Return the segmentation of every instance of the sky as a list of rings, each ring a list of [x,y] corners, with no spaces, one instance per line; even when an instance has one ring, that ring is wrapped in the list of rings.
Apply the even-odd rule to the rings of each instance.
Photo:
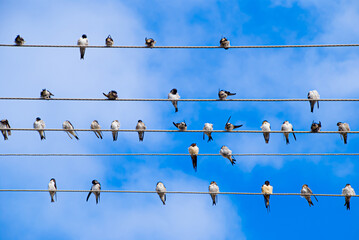
[[[323,98],[357,98],[359,93],[358,68],[359,55],[356,48],[241,49],[86,49],[85,60],[80,60],[79,50],[75,48],[23,48],[1,47],[0,97],[38,97],[42,89],[47,88],[58,98],[103,98],[102,92],[116,90],[120,98],[166,98],[171,88],[177,88],[181,98],[217,98],[218,89],[225,89],[237,93],[236,98],[306,98],[308,91],[316,89]],[[28,44],[75,45],[82,34],[87,34],[90,45],[104,45],[106,37],[111,33],[116,45],[144,45],[145,36],[154,38],[159,46],[217,46],[221,37],[225,35],[234,45],[309,44],[343,44],[358,43],[359,2],[352,0],[335,1],[313,0],[225,1],[203,0],[181,1],[114,1],[0,1],[0,44],[11,44],[19,33]],[[318,197],[319,201],[309,208],[306,200],[296,196],[271,196],[271,213],[266,212],[262,196],[244,196],[220,195],[217,206],[212,206],[209,195],[180,195],[168,194],[165,207],[156,194],[125,194],[101,193],[101,202],[97,206],[92,195],[86,203],[86,193],[58,193],[58,201],[52,204],[48,193],[1,192],[0,197],[0,239],[169,239],[276,239],[281,238],[302,239],[304,234],[313,238],[340,238],[344,229],[347,239],[353,239],[359,232],[355,220],[359,214],[357,198],[352,199],[351,211],[345,210],[343,197]],[[340,194],[343,187],[349,183],[359,192],[358,157],[237,157],[237,164],[233,166],[221,156],[198,158],[198,172],[194,172],[190,157],[159,157],[0,157],[0,189],[46,189],[50,178],[55,178],[59,189],[90,189],[92,180],[97,179],[105,190],[137,190],[154,191],[158,181],[163,181],[168,191],[207,191],[210,181],[216,181],[221,192],[259,192],[264,181],[269,180],[276,193],[299,193],[303,184],[308,184],[314,193]],[[75,128],[86,129],[95,118],[104,129],[109,129],[111,122],[118,118],[122,129],[134,129],[138,120],[142,119],[148,129],[175,129],[172,123],[185,120],[190,130],[200,130],[206,122],[213,123],[216,130],[223,129],[228,116],[234,124],[244,124],[242,130],[259,130],[263,120],[269,120],[273,130],[279,130],[283,121],[290,120],[295,130],[309,130],[312,121],[322,121],[322,130],[335,131],[337,122],[348,122],[352,130],[358,130],[358,104],[354,102],[320,102],[320,108],[311,113],[308,102],[180,102],[177,114],[170,102],[81,102],[59,101],[7,101],[1,100],[0,119],[8,119],[12,128],[31,128],[36,117],[41,117],[49,128],[61,128],[63,121],[70,120]],[[337,134],[297,134],[297,142],[291,136],[288,146],[281,134],[272,134],[269,144],[265,144],[262,134],[213,134],[214,142],[203,141],[201,133],[146,133],[143,142],[139,142],[137,133],[120,133],[117,142],[112,141],[111,133],[105,132],[101,141],[91,132],[79,132],[80,141],[72,140],[64,132],[46,132],[46,140],[41,141],[37,132],[14,131],[7,141],[0,141],[0,153],[187,153],[189,145],[196,142],[201,153],[218,153],[222,145],[226,145],[235,153],[356,153],[359,140],[356,134],[350,134],[346,146]]]

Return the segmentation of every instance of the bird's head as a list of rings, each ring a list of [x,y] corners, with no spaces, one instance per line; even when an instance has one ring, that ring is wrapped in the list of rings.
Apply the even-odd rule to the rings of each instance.
[[[86,36],[88,35],[84,34],[83,33],[82,38],[86,39],[88,37]]]

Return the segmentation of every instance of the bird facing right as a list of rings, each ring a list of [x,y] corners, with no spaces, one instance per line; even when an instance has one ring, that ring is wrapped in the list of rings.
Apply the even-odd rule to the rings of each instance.
[[[118,97],[118,95],[116,91],[115,90],[111,90],[108,94],[103,93],[104,97],[105,96],[110,100],[116,100]]]

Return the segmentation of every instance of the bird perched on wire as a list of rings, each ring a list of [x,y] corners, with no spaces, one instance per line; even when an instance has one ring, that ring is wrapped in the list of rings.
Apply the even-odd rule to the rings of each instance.
[[[112,35],[108,35],[108,36],[105,41],[106,46],[108,47],[112,47],[114,43],[114,41],[111,36]]]
[[[178,93],[176,88],[175,88],[173,89],[172,89],[168,95],[168,99],[171,100],[172,103],[175,108],[175,112],[178,112],[178,101],[176,100],[180,99],[180,97]]]
[[[243,124],[239,125],[233,125],[233,124],[229,122],[231,118],[231,116],[230,116],[225,125],[225,130],[227,131],[231,131],[237,128],[239,128],[243,126]]]
[[[138,130],[139,141],[143,141],[144,137],[144,131],[139,131],[142,130],[146,130],[146,126],[145,125],[142,121],[143,120],[138,120],[138,122],[136,126],[136,130]]]
[[[91,190],[88,195],[86,199],[86,201],[88,201],[91,194],[92,192],[95,195],[96,199],[96,203],[97,205],[100,200],[100,195],[101,187],[100,183],[96,180],[93,180],[92,183],[93,184],[90,190]]]
[[[230,46],[230,41],[226,39],[228,38],[223,37],[220,39],[220,47],[224,48],[225,50],[229,50],[228,49]]]
[[[195,144],[197,143],[192,143],[188,149],[189,153],[191,156],[193,167],[195,171],[196,173],[197,171],[197,156],[199,152],[199,149],[197,145]]]
[[[10,128],[11,128],[7,119],[4,119],[0,121],[0,129],[2,129],[1,131],[4,138],[4,140],[8,140],[8,136],[12,135],[11,134],[11,132]]]
[[[266,184],[262,185],[261,190],[264,197],[265,206],[267,210],[267,212],[270,212],[270,196],[273,192],[273,188],[270,184],[269,181],[265,181],[265,183]]]
[[[337,124],[339,133],[340,133],[341,139],[344,139],[344,144],[347,144],[347,132],[351,131],[350,130],[349,124],[347,123],[338,122]]]
[[[94,132],[96,136],[96,137],[101,139],[103,138],[102,136],[102,132],[100,131],[101,127],[98,122],[99,121],[96,120],[92,121],[91,125],[91,129],[95,130]]]
[[[219,99],[222,100],[226,100],[227,97],[230,96],[236,95],[236,93],[232,93],[228,91],[223,90],[219,90],[218,95]]]
[[[219,188],[216,182],[214,181],[212,181],[209,186],[209,191],[212,201],[212,205],[216,205],[217,201],[218,203],[218,198]]]
[[[346,196],[345,197],[345,202],[344,206],[346,206],[347,210],[350,210],[350,202],[351,196],[354,196],[355,195],[355,191],[354,190],[351,186],[350,184],[346,184],[345,188],[342,189],[342,195]]]
[[[232,151],[226,146],[222,146],[220,152],[221,155],[225,158],[229,159],[232,165],[234,165],[236,160],[233,156],[232,153]]]
[[[161,182],[159,181],[156,186],[156,191],[158,194],[163,204],[164,205],[165,205],[166,199],[166,189],[165,185]]]
[[[310,101],[309,101],[311,109],[311,112],[313,112],[315,104],[316,103],[317,103],[317,107],[319,110],[319,102],[320,96],[318,92],[316,91],[318,90],[311,90],[313,91],[309,91],[307,96]]]
[[[107,94],[103,93],[104,97],[105,96],[110,100],[116,100],[118,97],[117,92],[113,90],[112,90]]]
[[[25,42],[24,38],[23,38],[19,35],[17,35],[14,41],[16,45],[21,46],[22,44],[23,46]]]
[[[264,120],[262,123],[261,128],[263,132],[264,140],[265,138],[265,143],[269,143],[270,135],[271,128],[270,127],[270,123],[268,121]]]
[[[40,136],[40,138],[41,140],[46,139],[44,130],[42,130],[46,128],[45,123],[40,117],[37,117],[33,125],[34,128],[39,130],[38,131]]]
[[[71,135],[73,135],[78,141],[79,139],[76,132],[73,130],[74,128],[70,121],[66,120],[67,121],[64,121],[62,125],[63,127],[63,128],[70,138],[72,139]]]
[[[302,186],[301,193],[301,197],[303,197],[307,200],[310,207],[315,205],[313,203],[312,201],[311,198],[312,195],[316,200],[318,203],[318,200],[315,195],[313,195],[313,193],[311,189],[309,188],[307,184],[305,184]]]
[[[317,123],[313,121],[311,127],[311,132],[315,133],[320,132],[321,128],[321,124],[320,120],[319,123]]]
[[[292,132],[293,132],[293,136],[296,141],[296,138],[292,124],[289,123],[289,121],[284,121],[281,127],[281,131],[285,132],[283,133],[285,137],[286,141],[286,145],[287,144],[291,143],[289,141],[289,133]]]
[[[80,59],[84,59],[85,52],[86,48],[87,45],[88,47],[88,42],[87,35],[85,34],[83,34],[81,38],[78,40],[77,45],[80,46]]]
[[[203,135],[203,140],[205,140],[205,133],[208,137],[208,141],[207,142],[213,141],[213,139],[211,135],[211,134],[213,130],[213,124],[211,123],[205,123],[203,130],[204,130]]]
[[[147,47],[152,48],[153,48],[156,42],[153,38],[147,38],[146,36],[145,41],[145,43]]]
[[[51,198],[51,202],[55,202],[54,197],[54,195],[57,202],[57,198],[56,189],[57,191],[56,180],[53,178],[51,178],[49,183],[48,186],[49,193]]]
[[[50,99],[52,95],[53,96],[54,96],[51,92],[46,89],[43,89],[40,94],[40,97],[44,99]]]
[[[118,131],[120,127],[120,124],[118,120],[114,120],[111,124],[112,133],[113,137],[113,141],[117,141],[118,135]]]
[[[184,120],[183,122],[177,123],[173,122],[174,126],[178,128],[180,132],[181,131],[186,131],[187,130],[187,126]]]

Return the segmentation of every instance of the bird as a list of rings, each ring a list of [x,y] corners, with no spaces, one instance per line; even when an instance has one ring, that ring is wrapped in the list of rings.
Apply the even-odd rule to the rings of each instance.
[[[350,202],[351,196],[355,195],[355,191],[354,190],[351,186],[350,184],[346,184],[345,188],[342,189],[342,195],[346,196],[345,197],[345,202],[344,206],[346,206],[347,210],[350,210]]]
[[[228,38],[223,37],[220,39],[220,47],[224,48],[225,50],[229,50],[228,49],[230,46],[230,41],[226,39]]]
[[[212,205],[216,205],[217,201],[218,203],[218,198],[217,194],[219,193],[219,188],[216,182],[214,181],[212,181],[209,186],[209,191],[212,201]]]
[[[347,144],[347,132],[351,131],[350,130],[349,124],[347,123],[338,122],[337,124],[339,133],[340,133],[341,139],[344,139],[344,144]]]
[[[33,125],[33,126],[35,129],[39,129],[38,131],[40,135],[40,138],[41,140],[46,139],[44,130],[40,130],[43,129],[47,128],[46,127],[45,122],[43,120],[42,121],[40,117],[37,117]]]
[[[117,92],[113,90],[112,90],[107,94],[103,93],[104,97],[105,96],[110,100],[116,100],[118,97]]]
[[[114,43],[114,41],[111,36],[112,35],[108,35],[108,36],[105,41],[107,47],[112,47]]]
[[[118,137],[118,133],[117,129],[118,131],[120,127],[120,124],[118,120],[114,120],[111,124],[112,133],[113,137],[113,141],[116,141]]]
[[[305,198],[307,200],[310,207],[315,205],[313,203],[311,199],[312,194],[314,198],[315,198],[318,203],[318,200],[315,195],[313,195],[313,193],[311,189],[309,188],[307,184],[304,184],[302,187],[301,192],[301,196]]]
[[[187,129],[187,123],[186,125],[185,121],[178,123],[173,122],[174,126],[178,128],[180,132],[181,131],[186,131]]]
[[[176,100],[180,99],[180,97],[178,93],[176,88],[173,88],[168,95],[168,99],[173,100],[171,101],[173,105],[175,108],[175,112],[178,112],[178,101]]]
[[[199,152],[199,149],[197,145],[195,144],[197,143],[192,143],[188,149],[189,153],[191,156],[193,167],[195,171],[196,173],[197,171],[197,156]]]
[[[150,38],[145,37],[147,38],[145,38],[145,43],[147,47],[152,48],[153,48],[156,42],[154,39]]]
[[[207,142],[213,141],[213,139],[211,135],[211,134],[213,130],[213,124],[211,123],[205,123],[203,130],[204,130],[203,135],[203,140],[205,140],[205,133],[208,137],[208,141]]]
[[[219,90],[218,95],[220,100],[226,100],[227,97],[230,96],[236,95],[236,93],[232,93],[228,91],[224,90]]]
[[[1,131],[4,138],[4,140],[8,140],[8,136],[12,135],[11,134],[11,132],[10,128],[11,128],[7,119],[4,119],[0,121],[0,129],[4,129],[2,130]]]
[[[86,200],[87,202],[92,192],[96,197],[96,203],[97,205],[100,199],[100,195],[101,187],[100,183],[96,180],[93,180],[92,183],[93,184],[90,190],[91,190],[88,195]]]
[[[62,125],[64,130],[65,130],[69,137],[72,139],[71,135],[73,135],[78,141],[79,139],[76,132],[72,130],[74,129],[74,128],[70,121],[66,120],[67,121],[64,121]]]
[[[80,55],[81,53],[80,59],[84,59],[85,52],[86,48],[85,46],[88,46],[88,42],[87,35],[85,34],[83,34],[81,38],[78,40],[77,45],[80,46]]]
[[[232,131],[234,129],[239,128],[243,126],[243,124],[239,125],[233,125],[233,124],[229,122],[231,118],[231,116],[230,116],[225,125],[225,130],[228,131]]]
[[[316,91],[318,90],[311,90],[313,91],[309,91],[307,97],[308,97],[311,109],[312,114],[314,109],[315,103],[317,103],[317,107],[319,110],[319,102],[320,96],[318,92]]]
[[[96,120],[92,121],[91,125],[91,129],[95,130],[94,132],[97,137],[98,138],[102,139],[103,138],[102,136],[102,132],[100,131],[101,127],[98,122],[99,121]]]
[[[273,192],[273,187],[271,186],[269,181],[264,181],[266,182],[262,185],[261,190],[264,197],[265,205],[265,206],[268,212],[270,212],[270,201],[269,203],[270,198],[270,194],[274,193]]]
[[[48,186],[49,193],[51,198],[51,202],[55,202],[54,197],[54,195],[56,200],[57,200],[57,196],[56,191],[57,190],[56,181],[54,178],[51,178],[49,183]]]
[[[17,35],[14,41],[16,45],[20,46],[24,44],[25,42],[24,38],[23,38],[19,35]]]
[[[159,181],[156,186],[156,191],[158,194],[163,204],[164,205],[165,205],[166,199],[166,188],[163,183]]]
[[[261,128],[263,132],[264,140],[265,138],[265,143],[269,143],[270,135],[269,131],[270,132],[271,131],[270,124],[268,121],[264,120],[262,123]]]
[[[234,165],[236,160],[232,155],[232,151],[226,146],[223,145],[221,148],[220,153],[223,157],[229,159],[232,165]]]
[[[281,127],[281,131],[285,132],[283,133],[285,137],[286,141],[286,145],[287,144],[291,143],[289,141],[289,134],[290,132],[294,131],[292,124],[289,123],[289,121],[284,121]],[[294,132],[293,132],[293,136],[296,141],[296,137]]]
[[[146,126],[145,125],[142,121],[143,120],[138,120],[138,122],[136,126],[136,130],[146,130]],[[139,141],[143,141],[144,137],[144,131],[138,131]]]
[[[40,92],[40,97],[44,99],[50,99],[52,95],[53,96],[54,96],[51,92],[46,89],[42,89],[41,94]]]
[[[321,128],[321,124],[320,120],[319,123],[317,123],[313,121],[311,127],[311,132],[315,133],[320,132]]]

